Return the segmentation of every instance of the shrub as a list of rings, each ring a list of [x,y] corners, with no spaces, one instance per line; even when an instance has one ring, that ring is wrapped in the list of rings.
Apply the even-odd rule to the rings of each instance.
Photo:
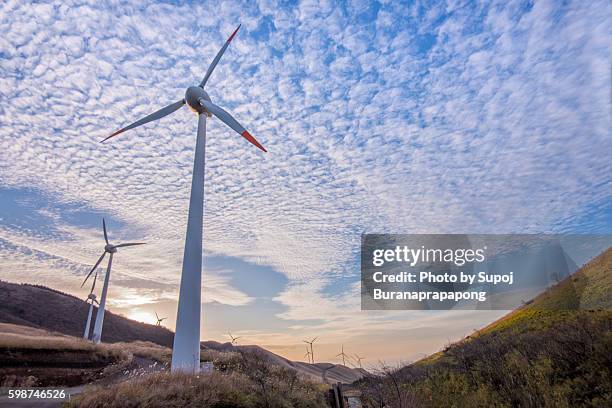
[[[287,407],[306,408],[325,407],[324,392],[326,388],[299,377],[295,371],[269,364],[264,357],[256,353],[207,353],[206,357],[226,364],[225,370],[195,376],[179,373],[161,372],[142,378],[137,378],[109,387],[93,387],[87,390],[80,396],[70,402],[71,407],[200,407],[223,408]]]
[[[539,330],[533,329],[534,321],[529,321],[530,329],[526,330],[519,324],[473,337],[468,341],[463,341],[451,346],[437,358],[426,362],[394,370],[388,369],[355,384],[362,390],[364,407],[380,407],[384,404],[398,408],[411,406],[452,407],[501,407],[524,406],[553,407],[588,406],[612,406],[612,356],[609,351],[612,347],[612,311],[584,311],[562,312],[548,311],[540,313],[538,318],[547,321],[555,320],[555,325],[542,325]]]

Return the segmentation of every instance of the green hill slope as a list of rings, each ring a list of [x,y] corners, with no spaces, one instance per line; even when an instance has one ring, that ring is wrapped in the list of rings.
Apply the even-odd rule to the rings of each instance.
[[[612,295],[612,249],[608,249],[572,275],[521,307],[476,333],[415,364],[395,370],[387,370],[383,375],[358,382],[366,402],[375,407],[382,402],[394,407],[422,406],[443,407],[486,406],[509,407],[520,406],[537,407],[612,406]]]
[[[566,320],[571,320],[582,314],[610,316],[609,312],[612,307],[612,248],[608,250],[596,258],[592,260],[571,276],[562,281],[523,306],[485,328],[480,333],[492,333],[506,329],[519,330],[536,330],[550,327]]]

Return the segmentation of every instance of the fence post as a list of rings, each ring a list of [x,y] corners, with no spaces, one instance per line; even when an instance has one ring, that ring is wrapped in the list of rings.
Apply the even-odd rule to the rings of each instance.
[[[338,382],[337,384],[338,396],[339,404],[339,408],[346,408],[345,406],[343,393],[342,390],[342,383]]]

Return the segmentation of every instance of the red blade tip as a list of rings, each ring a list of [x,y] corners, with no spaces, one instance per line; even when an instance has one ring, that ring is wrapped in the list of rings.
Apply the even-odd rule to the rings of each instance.
[[[228,43],[232,41],[233,37],[234,38],[241,26],[241,24],[239,24],[239,25],[231,35],[227,41]]]
[[[252,136],[249,132],[245,130],[245,131],[240,134],[251,143],[260,149],[265,152],[267,152],[267,150]]]
[[[123,133],[124,129],[117,131],[104,139],[99,142],[102,143],[111,138],[121,133]]]

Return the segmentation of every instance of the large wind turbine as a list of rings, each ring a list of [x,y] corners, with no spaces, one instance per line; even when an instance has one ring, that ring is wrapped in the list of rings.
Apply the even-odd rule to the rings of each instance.
[[[87,297],[86,302],[90,302],[86,324],[83,337],[86,341],[89,337],[91,319],[93,311],[94,303],[98,304],[100,303],[96,300],[96,296],[94,293],[95,285],[97,280],[98,272],[96,271],[93,282],[90,292]]]
[[[143,243],[126,243],[115,245],[110,244],[108,238],[105,221],[103,218],[103,233],[106,244],[104,248],[104,251],[83,282],[81,286],[82,287],[107,254],[108,252],[110,254],[109,258],[100,301],[96,317],[92,339],[96,343],[100,343],[101,339],[105,309],[105,305],[108,288],[110,277],[113,255],[117,252],[117,248],[139,245],[145,244]],[[97,277],[97,272],[94,281],[94,285]]]
[[[200,325],[201,303],[202,245],[205,151],[206,135],[206,117],[215,116],[255,146],[265,152],[266,150],[246,129],[227,112],[213,103],[204,88],[216,66],[240,27],[239,25],[216,55],[199,85],[189,87],[186,91],[184,98],[161,109],[115,132],[102,141],[107,140],[123,132],[164,117],[174,112],[186,104],[198,114],[198,125],[188,218],[183,260],[176,328],[173,347],[172,364],[172,371],[198,372],[200,367]]]

